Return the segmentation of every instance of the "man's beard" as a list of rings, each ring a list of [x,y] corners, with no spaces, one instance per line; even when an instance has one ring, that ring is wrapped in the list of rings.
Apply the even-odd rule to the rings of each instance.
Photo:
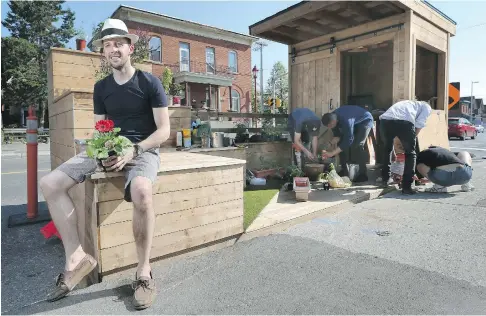
[[[116,65],[114,65],[110,62],[111,67],[114,69],[119,71],[123,69],[127,63],[128,61],[128,59],[126,60],[120,64],[115,66]]]

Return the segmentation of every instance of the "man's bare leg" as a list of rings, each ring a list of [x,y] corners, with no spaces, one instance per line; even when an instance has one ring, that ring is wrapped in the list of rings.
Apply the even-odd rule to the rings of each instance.
[[[74,186],[76,182],[64,173],[58,170],[55,170],[40,179],[40,187],[46,200],[53,221],[62,239],[65,251],[66,258],[65,271],[72,271],[86,255],[80,244],[77,227],[77,218],[74,205],[68,194],[68,190]]]
[[[427,177],[428,172],[430,171],[430,167],[429,167],[426,165],[422,163],[419,163],[416,167],[418,172],[422,175],[422,176]]]
[[[153,207],[152,194],[152,182],[147,178],[139,176],[132,179],[130,187],[132,200],[134,205],[133,220],[133,230],[138,258],[137,277],[143,276],[146,277],[150,277],[151,268],[150,267],[150,254],[153,240],[155,224],[155,215]]]

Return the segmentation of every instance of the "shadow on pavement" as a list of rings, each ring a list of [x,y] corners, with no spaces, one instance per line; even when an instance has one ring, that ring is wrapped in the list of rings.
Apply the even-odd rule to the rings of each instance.
[[[13,311],[8,311],[8,314],[13,315],[23,315],[40,314],[86,302],[97,300],[113,296],[113,302],[123,302],[128,312],[132,312],[136,311],[133,307],[132,303],[133,291],[130,285],[121,285],[121,286],[109,289],[104,289],[99,291],[93,292],[76,294],[75,292],[60,300],[55,302],[40,301]],[[2,312],[4,315],[6,312]]]

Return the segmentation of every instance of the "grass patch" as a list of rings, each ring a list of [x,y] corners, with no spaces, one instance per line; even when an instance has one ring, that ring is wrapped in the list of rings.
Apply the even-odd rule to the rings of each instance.
[[[259,214],[263,209],[279,190],[280,189],[268,189],[264,190],[260,190],[244,191],[244,230],[248,227]]]

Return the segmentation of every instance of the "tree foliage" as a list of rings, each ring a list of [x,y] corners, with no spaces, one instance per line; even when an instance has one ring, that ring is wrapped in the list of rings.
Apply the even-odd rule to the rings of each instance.
[[[273,97],[273,86],[275,81],[275,96],[282,100],[282,105],[279,111],[283,113],[286,113],[288,106],[288,95],[289,89],[288,78],[288,74],[287,70],[285,66],[282,62],[278,61],[273,66],[271,71],[270,76],[267,82],[266,94]]]
[[[40,93],[44,90],[45,81],[44,74],[37,60],[38,56],[38,50],[36,45],[24,39],[10,37],[2,38],[1,47],[2,52],[1,65],[2,69],[1,80],[3,92],[3,99],[2,103],[6,105],[20,105],[27,106],[31,102],[35,101]]]
[[[41,124],[43,124],[43,117],[47,103],[47,56],[51,47],[64,47],[76,33],[74,26],[75,14],[69,9],[62,8],[65,1],[8,1],[10,10],[1,24],[10,32],[10,37],[18,41],[11,40],[4,45],[13,55],[4,62],[5,51],[2,58],[2,84],[11,77],[3,74],[5,72],[13,76],[10,86],[5,86],[4,97],[10,101],[5,104],[7,108],[12,105],[19,104],[18,100],[22,100],[35,86],[36,103],[41,109]],[[14,43],[27,50],[27,52],[14,48]],[[2,41],[2,50],[4,41],[7,41],[9,37],[4,37]],[[37,64],[34,66],[33,57]]]

